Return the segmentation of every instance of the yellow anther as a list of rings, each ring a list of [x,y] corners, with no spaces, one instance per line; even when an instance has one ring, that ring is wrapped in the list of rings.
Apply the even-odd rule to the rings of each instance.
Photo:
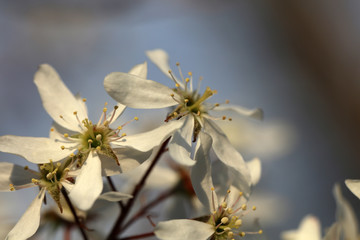
[[[258,233],[258,234],[262,234],[263,232],[263,230],[259,230]]]
[[[85,102],[88,100],[85,98],[83,98],[82,101]]]
[[[245,232],[241,232],[239,235],[239,236],[244,237],[246,235]]]
[[[232,121],[232,118],[228,118],[229,121]]]
[[[228,231],[228,238],[232,238],[234,235],[234,233],[230,231],[229,233]]]
[[[214,216],[217,212],[218,211],[213,211],[212,213]]]
[[[231,191],[229,188],[227,191],[228,195]]]
[[[68,137],[70,136],[66,133],[65,132],[64,137],[68,138],[66,137]]]
[[[73,157],[76,155],[73,153],[72,153],[68,156]]]
[[[176,117],[178,114],[179,113],[175,112],[172,114]]]
[[[176,62],[176,66],[179,66],[181,64],[178,62]]]
[[[244,203],[241,207],[242,210],[246,210],[247,209],[247,205],[245,204]]]
[[[54,128],[51,128],[50,131],[53,132],[54,130]]]
[[[24,170],[28,170],[30,168],[28,166],[24,166]]]
[[[218,103],[216,103],[215,106],[216,107],[220,106],[220,104]]]
[[[76,115],[77,115],[77,111],[74,111],[73,114]]]
[[[104,106],[107,106],[108,104],[108,102],[106,102],[105,101]]]
[[[226,202],[222,202],[221,205],[224,209],[225,208],[227,207],[227,203]]]
[[[62,115],[58,116],[63,119],[63,116]]]
[[[134,117],[134,120],[137,121],[140,119],[138,117]]]
[[[170,94],[171,97],[175,97],[174,96],[173,92],[172,94]]]
[[[99,141],[101,141],[102,137],[102,135],[101,134],[97,134],[96,136],[96,140]]]
[[[238,227],[242,225],[242,221],[243,220],[239,219],[235,221],[235,226]]]
[[[219,92],[217,90],[213,90],[213,94],[217,94]]]
[[[121,130],[122,128],[122,126],[118,126],[117,129],[117,130]]]
[[[187,103],[189,102],[189,99],[184,99],[184,102]]]
[[[222,116],[222,120],[225,120],[226,118],[226,116]]]
[[[177,82],[175,85],[178,89],[180,86]]]
[[[101,149],[100,145],[99,147],[98,145],[96,148],[97,151],[100,151]]]
[[[64,171],[65,172],[69,172],[71,170],[69,168],[65,168]]]
[[[230,231],[232,229],[230,227],[226,227],[225,226],[224,231]]]
[[[239,195],[240,197],[243,196],[243,192],[239,192]]]
[[[221,219],[221,223],[224,224],[225,224],[229,221],[228,217],[224,217]]]
[[[233,213],[233,209],[232,208],[228,208],[227,211],[230,215],[231,214]]]
[[[92,139],[88,139],[88,143],[91,143],[89,144],[93,143],[93,140]]]
[[[11,191],[15,191],[14,185],[13,184],[9,184],[10,190]]]
[[[32,183],[37,184],[39,183],[39,180],[32,178],[31,182],[32,180]]]
[[[64,150],[65,148],[65,146],[61,146],[61,149]]]
[[[200,116],[201,114],[200,110],[199,112],[198,110],[197,115]]]
[[[52,177],[53,179],[53,173],[48,173],[46,176],[46,177],[49,181]]]
[[[172,71],[170,70],[168,70],[168,73],[172,73]]]
[[[252,209],[254,211],[257,209],[256,206],[253,206]]]
[[[56,165],[58,166],[56,167],[59,167],[61,166],[61,163],[59,162],[58,161]]]
[[[115,110],[119,108],[116,104],[114,107]]]
[[[121,137],[122,135],[123,137],[127,135],[126,133],[122,133]]]
[[[228,104],[231,102],[228,100],[226,100],[225,103]]]
[[[214,191],[214,187],[211,187],[211,191]]]
[[[192,76],[192,72],[188,72],[188,75],[191,76]]]
[[[105,106],[103,109],[103,112],[107,112],[107,108]]]
[[[188,78],[186,78],[185,81],[188,82],[191,80]]]

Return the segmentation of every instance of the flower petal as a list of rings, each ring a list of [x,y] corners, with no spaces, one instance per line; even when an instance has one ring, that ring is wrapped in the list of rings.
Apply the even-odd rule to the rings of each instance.
[[[185,219],[181,219],[177,220],[172,220],[158,223],[155,228],[154,232],[157,237],[162,240],[205,240],[211,236],[215,231],[213,226],[209,224],[198,221]]]
[[[105,89],[111,97],[120,103],[132,108],[150,109],[155,108],[163,108],[171,106],[178,104],[171,96],[172,94],[177,95],[173,90],[161,84],[151,80],[147,80],[131,74],[119,72],[115,72],[111,73],[105,77],[104,84]]]
[[[146,54],[151,61],[168,77],[172,80],[174,80],[173,79],[169,73],[169,69],[170,71],[171,69],[169,65],[169,57],[167,53],[164,50],[160,49],[153,49],[155,50],[146,51]],[[181,81],[179,81],[174,75],[172,76],[176,79],[175,80],[180,86],[182,88],[184,87]]]
[[[80,124],[76,118],[73,113],[76,111],[78,116],[81,121],[87,117],[86,110],[83,106],[70,91],[62,81],[57,73],[54,68],[47,64],[41,64],[39,68],[34,77],[34,82],[38,89],[44,107],[48,114],[59,124],[64,127],[73,131],[81,131]],[[64,117],[60,119],[60,115]]]
[[[213,183],[211,173],[211,162],[209,156],[210,148],[212,144],[212,140],[210,136],[205,133],[199,132],[199,137],[196,148],[196,152],[195,156],[196,164],[192,167],[191,172],[191,179],[192,185],[197,196],[203,205],[211,212],[215,211],[217,209],[212,209],[212,205],[217,206],[217,202],[215,198],[216,194],[212,193]],[[214,196],[214,203],[211,201]]]
[[[229,167],[229,171],[230,171],[233,178],[233,185],[248,195],[250,191],[251,179],[250,173],[248,168],[245,162],[240,154],[231,144],[224,133],[222,131],[213,121],[205,119],[204,131],[210,135],[213,140],[213,144],[212,146],[215,153],[220,160]]]
[[[146,79],[147,77],[147,62],[145,61],[144,63],[136,65],[127,73],[134,75],[135,75],[141,78]]]
[[[12,240],[27,239],[33,235],[34,235],[38,228],[40,223],[40,215],[41,205],[42,205],[45,194],[45,188],[42,188],[39,193],[33,201],[29,207],[20,219],[15,226],[9,233],[5,239],[8,240]]]
[[[343,197],[341,191],[340,186],[339,184],[335,184],[333,191],[334,196],[336,201],[337,208],[336,215],[337,221],[340,225],[344,235],[344,239],[357,239],[358,235],[358,222],[355,213],[353,209],[347,200]]]
[[[112,191],[110,191],[105,193],[101,195],[100,195],[99,199],[101,199],[112,202],[117,202],[123,200],[129,199],[133,197],[131,194],[124,193]]]
[[[150,131],[130,136],[127,136],[117,141],[112,142],[114,145],[131,147],[140,151],[147,152],[155,147],[160,145],[163,141],[173,134],[173,132],[180,128],[184,123],[184,119],[174,120],[162,125],[159,127]]]
[[[259,158],[255,158],[247,162],[246,163],[248,167],[250,172],[252,185],[256,185],[259,181],[261,177],[261,162]]]
[[[98,156],[95,152],[91,152],[82,167],[80,173],[77,178],[74,186],[69,194],[69,196],[74,204],[81,210],[85,211],[91,208],[96,199],[98,198],[103,188],[103,183],[101,173],[101,162]]]
[[[195,164],[194,160],[190,158],[190,156],[192,149],[192,138],[194,126],[194,118],[190,115],[184,118],[186,118],[186,119],[183,125],[180,129],[175,132],[170,142],[168,147],[169,149],[169,153],[172,159],[179,163],[179,164],[187,166],[191,166]]]
[[[335,222],[326,232],[325,237],[324,236],[323,240],[339,240],[340,238],[340,227],[339,223]]]
[[[213,111],[233,111],[239,114],[247,117],[251,117],[256,119],[261,120],[263,119],[263,110],[259,108],[253,109],[248,109],[240,106],[232,105],[221,105],[213,109]]]
[[[18,155],[23,157],[30,162],[38,164],[43,163],[48,163],[51,158],[55,162],[63,159],[69,156],[74,150],[67,149],[62,150],[61,147],[64,144],[53,140],[48,138],[26,137],[7,135],[0,137],[0,151]]]
[[[0,162],[0,191],[6,191],[4,192],[10,191],[10,184],[13,184],[15,188],[18,187],[22,188],[23,187],[27,187],[36,186],[31,182],[32,178],[34,178],[38,177],[38,176],[31,172],[24,169],[24,167],[14,164],[6,162]]]
[[[349,179],[345,180],[345,182],[346,185],[352,193],[360,199],[360,180],[353,180]]]
[[[282,233],[282,239],[285,240],[321,240],[321,228],[319,220],[315,217],[311,215],[307,215],[301,222],[299,228],[296,230],[287,231]]]

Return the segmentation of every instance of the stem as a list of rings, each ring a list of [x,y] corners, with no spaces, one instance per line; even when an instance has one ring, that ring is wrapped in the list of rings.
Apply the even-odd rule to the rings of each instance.
[[[75,220],[76,224],[77,224],[80,231],[82,235],[84,240],[88,240],[88,238],[76,213],[76,211],[70,200],[66,191],[65,188],[62,188],[61,191],[68,205],[69,206]]]
[[[154,232],[148,232],[150,233],[146,233],[137,235],[129,236],[124,238],[116,239],[119,240],[129,240],[136,239],[140,239],[153,236],[155,235]]]
[[[107,179],[109,184],[112,191],[117,192],[117,190],[110,176],[107,176]],[[118,201],[118,203],[120,207],[120,208],[123,212],[124,209],[124,206],[122,202],[120,201]]]
[[[128,201],[124,207],[124,209],[119,216],[114,225],[112,230],[109,235],[107,239],[110,240],[117,238],[115,237],[119,234],[122,225],[130,211],[139,193],[144,186],[147,179],[149,175],[162,155],[165,151],[165,149],[170,139],[170,136],[161,146],[153,161],[138,184],[135,187],[132,194],[133,198],[132,198]]]
[[[160,203],[164,200],[169,197],[176,192],[176,188],[173,188],[172,190],[165,192],[160,195],[155,199],[142,208],[121,228],[121,231],[123,231],[128,227],[134,222],[139,219],[142,215],[146,214],[147,211],[153,207]]]

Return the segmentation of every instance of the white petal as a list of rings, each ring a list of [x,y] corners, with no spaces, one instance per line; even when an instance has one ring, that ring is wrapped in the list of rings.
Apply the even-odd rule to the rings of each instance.
[[[349,179],[345,180],[345,182],[346,185],[352,193],[360,199],[360,180],[353,180]]]
[[[233,185],[248,195],[250,191],[251,179],[249,170],[241,155],[236,150],[231,144],[225,135],[217,125],[210,120],[205,120],[205,125],[204,129],[206,133],[207,133],[211,136],[213,140],[213,144],[212,146],[214,151],[217,156],[224,164],[228,166],[233,178]]]
[[[250,161],[246,162],[247,165],[250,171],[252,185],[256,185],[259,181],[261,177],[261,162],[259,158],[255,158]]]
[[[147,62],[145,61],[144,63],[136,65],[127,73],[134,75],[135,75],[141,78],[146,79],[147,77]]]
[[[233,111],[239,114],[247,117],[251,117],[256,119],[261,120],[263,119],[263,110],[259,108],[253,109],[249,109],[242,107],[234,105],[220,105],[220,106],[213,109],[215,111]]]
[[[157,128],[150,131],[130,136],[127,136],[115,142],[112,142],[114,145],[131,147],[140,151],[147,152],[154,148],[154,147],[158,146],[170,136],[178,129],[184,124],[184,119],[176,120],[164,124]]]
[[[112,191],[108,192],[107,192],[101,195],[100,195],[99,199],[101,199],[112,202],[117,202],[123,200],[129,199],[133,197],[132,195],[124,193]]]
[[[315,217],[310,215],[307,215],[301,222],[299,227],[297,230],[287,231],[282,233],[282,239],[285,240],[321,240],[321,228],[319,220]]]
[[[177,220],[172,220],[158,223],[155,228],[154,232],[157,237],[162,240],[205,240],[213,234],[215,230],[213,226],[209,224],[198,221],[192,220],[182,219]]]
[[[26,137],[6,135],[0,137],[0,151],[18,155],[23,157],[30,162],[38,164],[43,163],[48,163],[51,158],[55,162],[63,159],[69,156],[75,149],[71,150],[67,149],[62,150],[61,146],[65,145],[64,143],[56,142],[53,140],[48,138]]]
[[[178,104],[171,96],[171,94],[177,95],[173,90],[161,84],[151,80],[147,80],[127,73],[115,72],[111,73],[105,77],[104,84],[105,89],[111,97],[120,103],[132,108],[150,109],[157,108],[163,108],[171,106]]]
[[[34,178],[38,177],[33,173],[24,169],[24,167],[14,164],[6,162],[0,162],[0,191],[10,191],[10,184],[13,184],[15,187],[20,186],[18,187],[36,186],[31,182],[32,178]]]
[[[45,109],[52,118],[59,124],[64,127],[74,131],[81,131],[79,123],[73,113],[77,110],[80,121],[87,118],[86,111],[83,107],[76,98],[65,85],[60,78],[57,72],[50,65],[46,64],[41,64],[39,68],[34,77],[34,82],[38,89],[43,105]],[[60,115],[62,115],[64,119],[60,118]]]
[[[15,226],[9,233],[6,238],[6,240],[16,240],[27,239],[33,235],[34,235],[38,228],[40,223],[40,215],[41,205],[42,205],[45,194],[45,188],[42,188],[39,193],[33,201],[29,207],[20,219]]]
[[[65,180],[66,181],[62,181],[61,183],[63,187],[68,191],[66,192],[69,192],[73,189],[74,185],[74,184],[69,181]]]
[[[195,164],[194,160],[190,158],[190,156],[192,149],[192,138],[194,127],[194,118],[190,115],[184,118],[186,119],[186,120],[181,128],[175,132],[170,142],[168,147],[169,149],[169,153],[172,159],[179,163],[179,164],[187,166],[191,166]]]
[[[327,230],[324,238],[322,239],[325,240],[339,240],[340,238],[340,227],[339,223],[335,222],[337,223],[335,223]]]
[[[196,164],[192,167],[191,172],[191,179],[192,185],[197,196],[203,205],[211,212],[217,210],[211,206],[217,206],[217,200],[213,202],[212,197],[216,197],[215,193],[212,193],[213,183],[211,175],[211,163],[209,155],[210,148],[212,144],[212,140],[210,136],[200,131],[199,138],[197,144],[196,154],[195,156]]]
[[[337,183],[334,187],[333,192],[336,201],[337,207],[336,215],[337,219],[337,221],[340,225],[344,235],[344,239],[357,239],[358,235],[358,222],[355,213],[353,209],[349,203],[342,195],[340,187]]]
[[[146,51],[146,54],[151,61],[168,77],[172,80],[173,80],[170,74],[169,75],[169,70],[171,70],[171,69],[169,65],[169,57],[167,53],[164,50],[160,49],[153,49],[155,50]],[[183,88],[183,85],[181,81],[180,81],[174,76],[175,79],[178,84]]]
[[[103,188],[103,183],[101,173],[101,162],[97,154],[93,152],[91,152],[82,167],[80,173],[76,179],[75,184],[70,193],[69,196],[72,202],[81,210],[85,211],[91,208],[96,199],[98,198]]]
[[[145,161],[150,158],[150,157],[152,153],[151,151],[145,152],[138,151],[134,149],[126,147],[122,147],[124,148],[113,148],[114,153],[115,153],[118,158],[120,165],[121,166],[117,165],[116,160],[105,155],[101,154],[99,156],[101,160],[102,171],[102,175],[105,176],[111,176],[130,171],[131,170],[137,167]]]

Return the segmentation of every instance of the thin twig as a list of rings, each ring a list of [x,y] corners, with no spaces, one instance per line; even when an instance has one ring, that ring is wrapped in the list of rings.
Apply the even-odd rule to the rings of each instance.
[[[124,211],[122,211],[114,225],[107,239],[109,240],[116,239],[116,237],[120,232],[123,223],[130,211],[138,195],[144,186],[147,179],[152,170],[153,169],[160,158],[165,151],[167,145],[170,139],[170,136],[161,146],[159,150],[151,164],[138,184],[136,185],[132,194],[133,198],[132,198],[128,201],[124,207]]]
[[[148,237],[151,237],[155,235],[154,232],[148,232],[150,233],[146,233],[137,235],[129,236],[124,238],[116,239],[119,240],[127,240],[140,239]]]
[[[82,235],[84,240],[88,240],[88,238],[86,234],[82,224],[79,219],[76,213],[76,211],[70,200],[66,191],[65,188],[62,188],[61,191],[71,211],[75,220],[76,224],[77,224],[80,231]]]

